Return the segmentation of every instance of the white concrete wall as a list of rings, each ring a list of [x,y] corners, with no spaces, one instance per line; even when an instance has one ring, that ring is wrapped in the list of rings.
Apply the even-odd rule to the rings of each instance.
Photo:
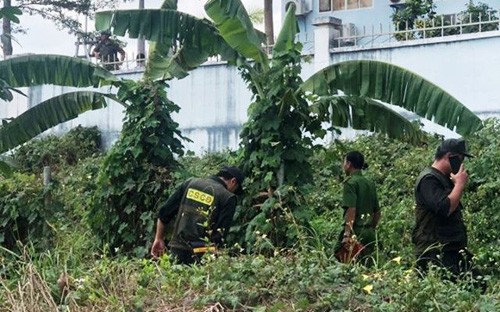
[[[500,73],[500,53],[495,52],[500,50],[500,31],[485,33],[445,37],[402,43],[395,43],[385,48],[375,49],[351,48],[337,49],[331,55],[331,64],[343,61],[361,59],[372,59],[391,63],[408,69],[420,75],[441,87],[456,98],[466,106],[475,112],[492,111],[500,111]],[[467,40],[456,41],[460,38]]]
[[[467,36],[468,40],[450,41],[451,37],[428,39],[419,43],[412,42],[398,43],[379,49],[357,49],[353,48],[337,49],[331,51],[331,63],[357,59],[372,59],[389,62],[409,69],[438,85],[454,96],[469,108],[485,117],[494,115],[500,117],[500,53],[500,32],[490,32],[489,36],[473,34]],[[239,141],[239,131],[242,125],[247,119],[247,108],[251,101],[251,94],[235,68],[222,63],[204,65],[191,72],[189,76],[181,80],[175,80],[170,83],[169,98],[182,108],[180,112],[172,117],[179,122],[182,133],[194,142],[185,144],[186,148],[199,154],[205,152],[219,151],[227,148],[236,149]],[[98,125],[104,132],[104,143],[108,146],[118,138],[124,116],[122,107],[115,103],[110,103],[108,108],[83,114],[81,117],[49,130],[48,133],[62,132],[80,124],[87,126]],[[10,103],[0,103],[0,118],[17,116],[30,106],[54,95],[69,91],[71,89],[52,86],[34,87],[29,93],[30,103],[20,96],[16,96],[15,101]],[[315,72],[314,61],[303,64],[302,76],[305,80]],[[139,79],[142,74],[135,72],[124,72],[121,77],[131,79]],[[430,125],[427,130],[440,132],[448,136],[457,135],[438,127]]]
[[[372,34],[372,28],[374,33],[386,32],[394,28],[391,17],[395,10],[391,5],[393,3],[389,0],[373,0],[373,6],[359,9],[333,11],[327,12],[319,12],[319,0],[301,0],[309,5],[312,11],[305,15],[298,16],[298,24],[300,29],[299,40],[304,43],[304,52],[309,53],[313,53],[315,46],[313,21],[317,18],[331,16],[342,20],[342,24],[354,23],[357,34]],[[466,10],[466,5],[470,0],[434,0],[435,10],[438,15],[445,14],[456,14]],[[474,4],[484,3],[498,11],[500,8],[500,0],[475,0]],[[282,0],[281,16],[284,18],[285,8],[286,3],[293,0]],[[274,32],[278,33],[279,29]]]

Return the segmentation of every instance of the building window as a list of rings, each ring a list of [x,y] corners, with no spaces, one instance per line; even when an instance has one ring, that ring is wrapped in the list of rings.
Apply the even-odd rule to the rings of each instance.
[[[373,7],[373,0],[319,0],[319,12],[331,11],[333,8],[333,11],[344,10],[348,10],[355,9]]]
[[[332,10],[331,3],[332,0],[319,0],[319,11],[321,12],[330,11]]]

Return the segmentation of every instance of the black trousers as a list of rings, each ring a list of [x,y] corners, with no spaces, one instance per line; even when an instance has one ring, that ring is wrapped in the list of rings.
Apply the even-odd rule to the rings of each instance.
[[[195,254],[190,250],[186,250],[174,248],[170,248],[169,251],[169,255],[170,253],[173,257],[174,261],[181,264],[191,265],[197,263],[201,262],[202,253]]]
[[[429,265],[432,264],[446,269],[450,273],[449,279],[454,282],[465,277],[469,274],[472,278],[472,285],[476,288],[480,289],[483,294],[486,290],[487,286],[485,281],[481,278],[482,274],[478,269],[474,267],[473,258],[473,254],[465,249],[460,250],[434,251],[425,253],[419,256],[416,263],[421,274],[425,275],[429,269]]]

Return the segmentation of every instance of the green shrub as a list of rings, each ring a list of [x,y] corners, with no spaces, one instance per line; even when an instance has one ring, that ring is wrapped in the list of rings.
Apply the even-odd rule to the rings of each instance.
[[[37,173],[41,173],[44,166],[50,166],[56,171],[59,167],[68,165],[71,166],[77,164],[80,160],[99,153],[100,152],[101,136],[100,132],[97,127],[86,128],[78,125],[76,128],[72,129],[67,133],[61,136],[50,135],[42,138],[33,140],[25,144],[15,151],[14,158],[19,167],[22,172]]]
[[[23,245],[28,243],[30,240],[39,243],[47,243],[49,230],[47,223],[49,207],[45,207],[44,190],[41,181],[34,176],[20,173],[14,173],[12,177],[8,179],[0,179],[0,242],[3,247],[13,250],[18,246],[18,242]]]
[[[171,114],[180,108],[167,98],[166,89],[167,85],[162,82],[145,82],[135,83],[131,81],[128,89],[122,87],[119,95],[124,102],[130,103],[126,111],[126,117],[119,141],[110,150],[104,161],[98,177],[98,186],[91,209],[87,215],[88,222],[98,239],[98,244],[102,247],[108,245],[111,253],[123,253],[143,256],[147,254],[153,238],[153,231],[157,218],[158,204],[166,200],[173,177],[172,172],[179,166],[174,156],[183,154],[182,137],[178,129],[178,124],[172,120]]]

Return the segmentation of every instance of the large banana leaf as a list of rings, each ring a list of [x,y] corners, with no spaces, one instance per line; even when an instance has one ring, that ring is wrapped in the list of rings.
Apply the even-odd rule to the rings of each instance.
[[[274,57],[282,53],[285,53],[289,51],[294,48],[294,44],[296,39],[296,36],[299,30],[295,14],[296,8],[294,5],[290,5],[285,16],[282,27],[279,34],[274,46],[273,51],[273,57]]]
[[[155,42],[155,49],[150,53],[149,68],[146,72],[146,76],[153,78],[175,76],[173,77],[181,78],[187,75],[187,71],[196,67],[203,63],[211,56],[220,55],[223,60],[234,61],[238,56],[237,52],[225,42],[212,22],[194,17],[188,14],[172,10],[121,10],[119,11],[107,11],[96,13],[96,28],[99,30],[112,29],[113,33],[120,36],[127,34],[131,38],[141,37],[147,40]]]
[[[268,61],[267,55],[263,49],[264,38],[255,30],[246,10],[240,0],[209,0],[205,5],[205,11],[214,22],[222,36],[230,46],[243,56],[254,60],[259,63],[267,65]]]
[[[420,142],[422,135],[418,125],[410,121],[400,114],[389,107],[374,100],[369,98],[352,96],[322,96],[312,105],[311,110],[318,115],[321,120],[329,120],[333,126],[363,130],[367,130],[385,134],[393,138],[402,139],[414,143]]]
[[[455,98],[434,84],[426,80],[422,77],[406,69],[385,62],[362,60],[364,61],[348,61],[332,65],[314,74],[302,86],[303,90],[319,95],[336,94],[340,91],[347,95],[370,98],[402,107],[434,122],[457,132],[462,135],[468,135],[483,127],[480,118],[468,109]]]
[[[150,47],[149,57],[146,68],[145,76],[151,79],[170,79],[174,77],[180,79],[188,75],[188,72],[207,60],[207,56],[202,53],[198,53],[197,49],[193,49],[185,46],[179,48],[174,52],[172,48],[162,43],[157,43],[151,42]],[[166,54],[165,51],[171,51]]]
[[[5,124],[0,127],[0,154],[13,148],[33,138],[48,129],[61,123],[75,118],[82,113],[88,111],[102,108],[106,106],[105,98],[116,99],[111,95],[88,91],[78,91],[60,95],[47,100],[41,103],[20,115],[9,123]]]
[[[165,0],[162,4],[161,9],[177,10],[177,5],[178,1],[176,0]]]
[[[0,62],[0,81],[5,81],[10,88],[26,87],[45,84],[51,84],[63,86],[85,87],[90,86],[97,86],[104,81],[118,81],[119,79],[110,72],[86,60],[67,56],[57,55],[24,55],[26,56],[13,57]]]

